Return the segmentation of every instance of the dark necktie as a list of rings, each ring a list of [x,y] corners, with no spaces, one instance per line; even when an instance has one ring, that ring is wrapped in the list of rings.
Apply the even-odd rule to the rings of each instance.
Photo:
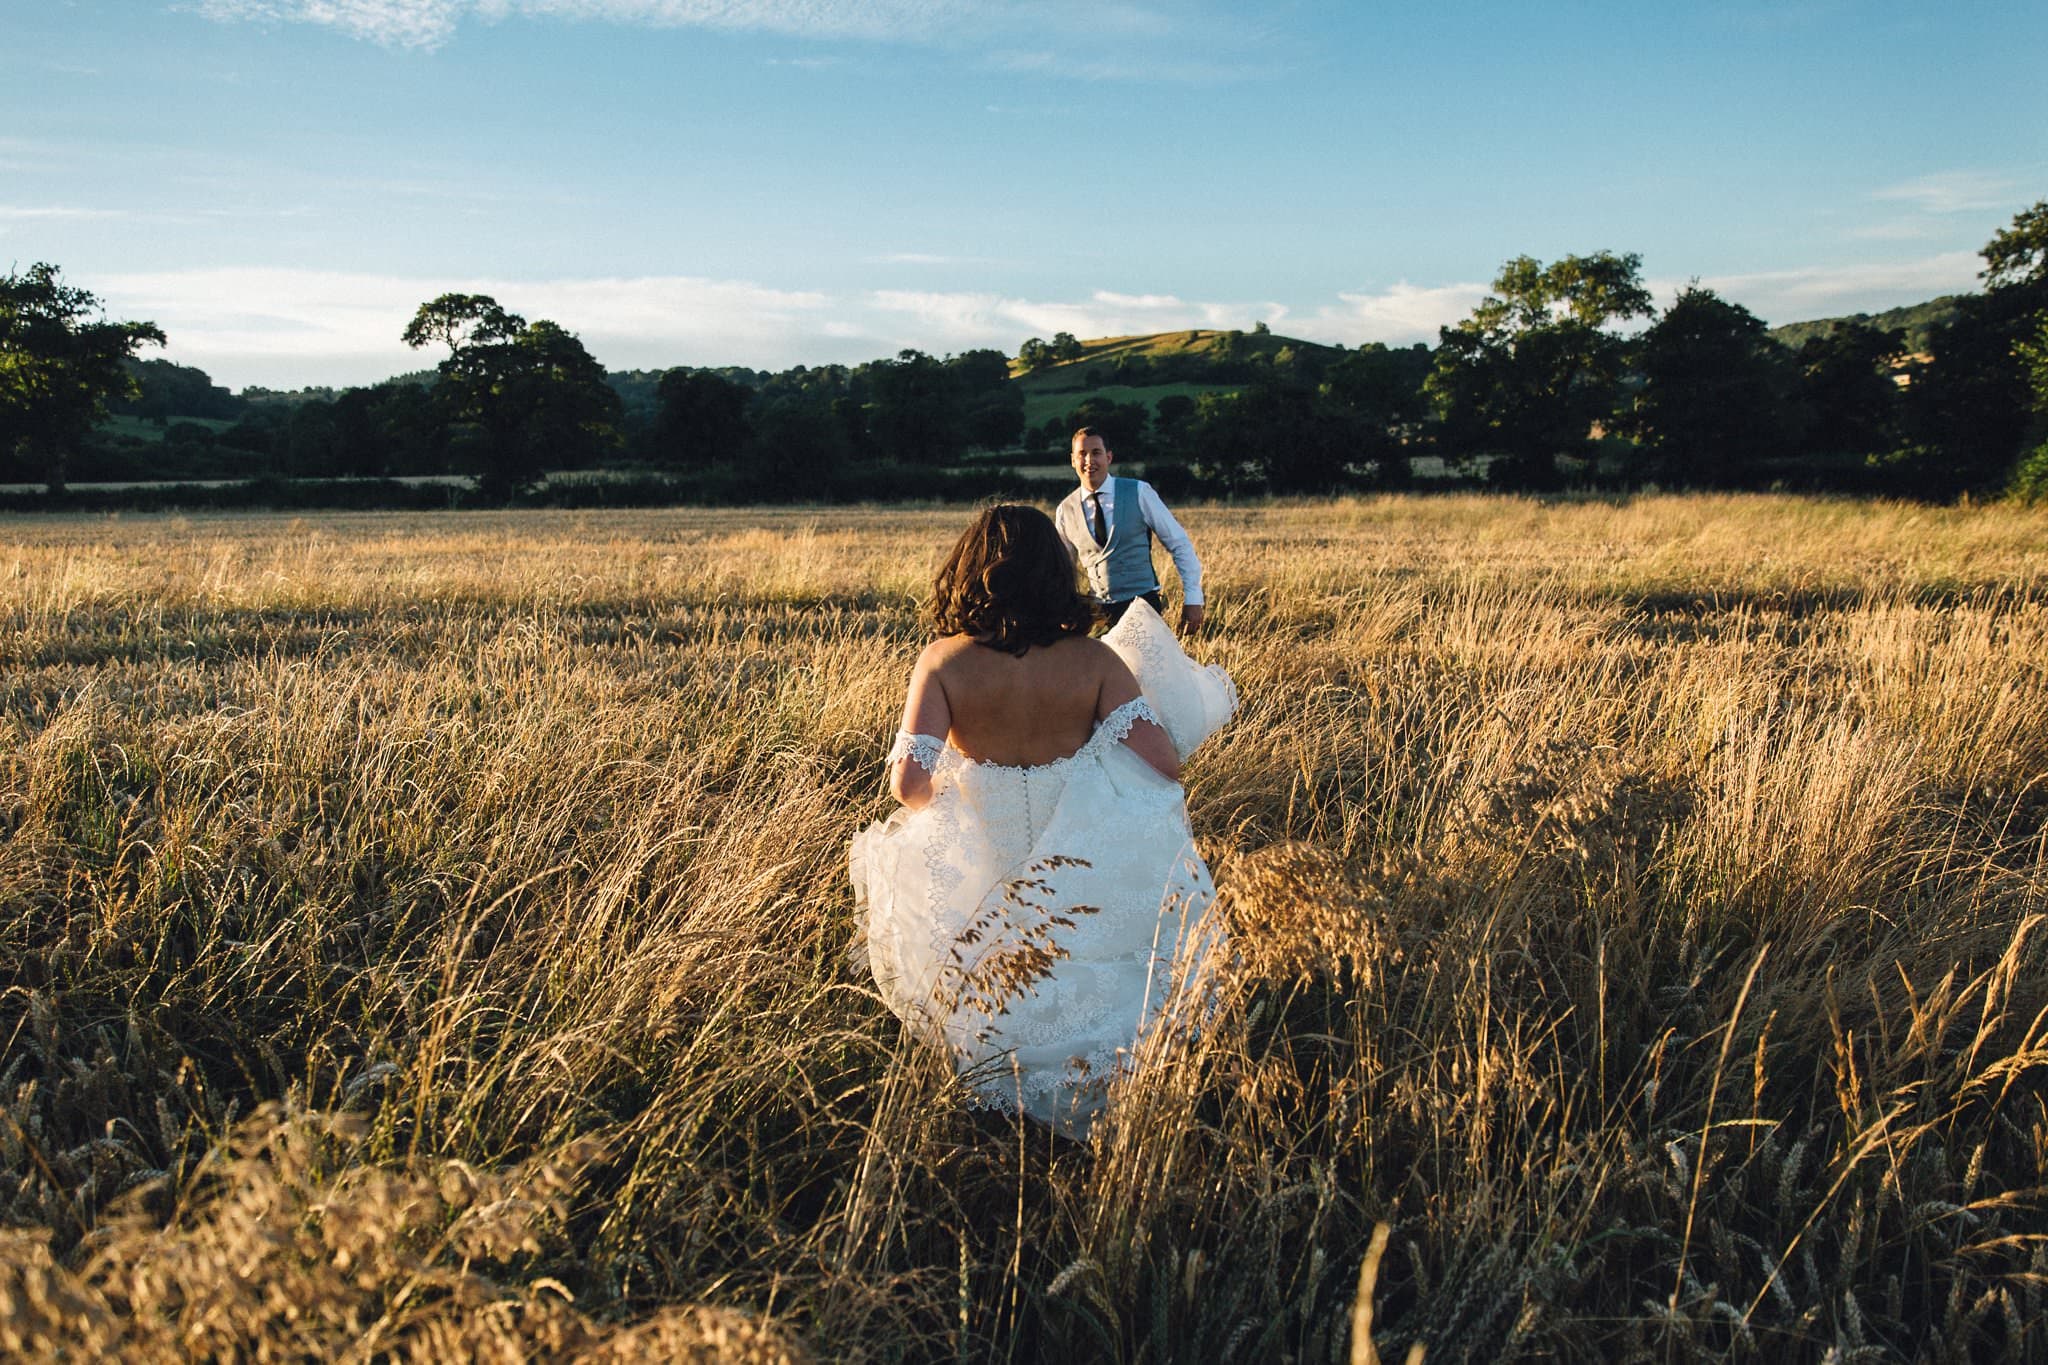
[[[1099,547],[1106,546],[1107,534],[1098,493],[1091,493],[1086,497],[1089,528],[1092,536]]]

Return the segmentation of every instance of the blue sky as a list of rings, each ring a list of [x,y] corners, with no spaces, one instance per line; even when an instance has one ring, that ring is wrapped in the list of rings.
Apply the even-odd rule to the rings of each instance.
[[[1905,303],[1975,287],[1979,247],[2048,186],[2048,5],[1827,0],[1781,3],[1122,3],[1100,0],[0,0],[0,265],[53,261],[122,316],[155,320],[171,337],[166,354],[233,386],[364,383],[430,362],[396,340],[418,302],[448,290],[489,292],[517,313],[558,320],[612,368],[857,362],[913,346],[940,354],[1043,337],[1254,324],[1334,343],[1426,341],[1468,311],[1509,256],[1634,250],[1662,301],[1694,277],[1774,323]]]

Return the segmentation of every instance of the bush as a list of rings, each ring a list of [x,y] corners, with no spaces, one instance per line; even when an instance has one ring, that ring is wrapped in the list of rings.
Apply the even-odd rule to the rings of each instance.
[[[1145,478],[1166,502],[1177,502],[1200,496],[1199,482],[1194,473],[1184,462],[1155,460],[1145,464]]]
[[[2018,501],[2029,504],[2048,502],[2048,442],[2043,442],[2021,458],[2015,468],[2007,489],[2008,496]]]

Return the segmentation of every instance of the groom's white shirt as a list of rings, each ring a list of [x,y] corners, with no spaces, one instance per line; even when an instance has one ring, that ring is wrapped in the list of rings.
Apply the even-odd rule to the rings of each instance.
[[[1202,567],[1191,540],[1148,482],[1125,476],[1110,475],[1097,493],[1104,525],[1114,526],[1115,488],[1120,479],[1137,488],[1139,512],[1143,521],[1171,558],[1182,586],[1184,604],[1203,606]],[[1058,506],[1054,525],[1074,556],[1083,544],[1094,549],[1095,543],[1087,522],[1085,503],[1088,492],[1085,486],[1076,488]]]

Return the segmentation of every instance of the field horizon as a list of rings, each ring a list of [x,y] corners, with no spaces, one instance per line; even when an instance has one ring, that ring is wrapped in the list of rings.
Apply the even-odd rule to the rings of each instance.
[[[9,517],[0,531],[0,1036],[0,1347],[23,1356],[112,1358],[1330,1361],[1387,1359],[2048,1360],[2048,510],[1736,495],[1542,501],[1475,494],[1187,507],[1212,606],[1198,655],[1230,668],[1245,706],[1186,768],[1189,814],[1236,948],[1218,1018],[1128,1082],[1088,1145],[965,1108],[944,1062],[898,1025],[853,962],[846,841],[890,806],[880,780],[933,568],[967,513],[938,507]]]

